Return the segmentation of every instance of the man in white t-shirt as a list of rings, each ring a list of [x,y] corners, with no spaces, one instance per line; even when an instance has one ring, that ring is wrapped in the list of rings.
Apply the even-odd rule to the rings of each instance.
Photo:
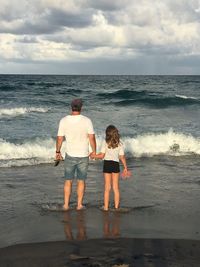
[[[64,165],[65,173],[64,196],[64,201],[63,210],[69,210],[69,204],[72,187],[72,182],[76,175],[77,181],[77,210],[81,210],[85,208],[82,204],[85,188],[85,181],[87,177],[88,164],[89,160],[89,143],[92,149],[91,156],[96,153],[96,140],[92,122],[88,117],[81,115],[82,103],[82,99],[74,99],[71,103],[71,108],[72,110],[71,115],[66,116],[60,120],[58,132],[57,136],[56,149],[56,160],[61,160],[62,156],[60,151],[64,138],[66,139],[65,156],[65,161]]]

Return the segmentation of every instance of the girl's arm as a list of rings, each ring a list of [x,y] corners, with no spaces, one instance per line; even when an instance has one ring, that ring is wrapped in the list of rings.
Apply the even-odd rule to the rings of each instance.
[[[126,170],[127,172],[127,165],[125,155],[120,155],[119,158],[123,165],[125,171]]]
[[[103,159],[105,157],[105,153],[101,153],[103,152],[96,154],[95,153],[92,157],[92,158],[97,159]]]
[[[124,169],[121,175],[123,179],[126,179],[130,177],[131,176],[131,172],[129,171],[127,167],[125,155],[120,155],[119,158],[121,161],[123,165]]]

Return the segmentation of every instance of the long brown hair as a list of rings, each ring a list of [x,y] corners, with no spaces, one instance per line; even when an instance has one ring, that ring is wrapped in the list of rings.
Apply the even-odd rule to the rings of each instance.
[[[120,136],[117,128],[113,125],[109,125],[106,129],[106,143],[108,144],[108,148],[115,148],[119,146],[120,142]]]

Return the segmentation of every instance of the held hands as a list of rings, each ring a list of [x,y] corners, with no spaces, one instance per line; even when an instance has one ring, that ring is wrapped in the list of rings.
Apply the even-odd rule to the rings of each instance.
[[[97,159],[101,159],[101,161],[104,157],[105,155],[106,154],[101,152],[96,154],[97,153],[93,152],[92,153],[91,152],[89,156],[90,158],[91,159],[96,160]]]
[[[121,174],[121,178],[124,180],[130,178],[131,174],[131,172],[126,168],[125,167]]]
[[[89,158],[94,160],[96,155],[96,153],[95,152],[91,152],[89,155]]]

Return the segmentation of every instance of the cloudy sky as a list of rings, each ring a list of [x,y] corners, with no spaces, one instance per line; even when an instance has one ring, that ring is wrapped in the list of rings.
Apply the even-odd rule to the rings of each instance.
[[[0,73],[82,74],[200,74],[200,0],[101,0],[0,0]]]

